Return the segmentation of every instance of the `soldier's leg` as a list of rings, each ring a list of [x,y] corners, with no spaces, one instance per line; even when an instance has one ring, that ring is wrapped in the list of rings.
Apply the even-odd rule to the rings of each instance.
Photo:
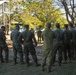
[[[0,50],[0,57],[1,63],[5,61],[3,61],[2,49],[1,47]]]
[[[76,57],[76,44],[74,42],[74,47],[73,45],[74,51],[74,60]]]
[[[4,48],[3,48],[5,52],[5,61],[8,62],[9,54],[9,50],[7,44],[6,44]]]
[[[62,60],[62,48],[63,47],[59,46],[58,53],[58,58],[59,66],[61,66]]]
[[[72,42],[71,51],[71,56],[73,60],[74,58],[74,44]]]
[[[20,59],[21,65],[23,62],[23,54],[22,47],[20,45],[17,49]]]
[[[24,46],[24,48],[25,60],[28,68],[29,64],[29,56],[28,58],[29,54],[29,51],[27,47],[28,46]]]
[[[42,40],[42,39],[40,35],[40,44]]]
[[[49,54],[48,55],[49,58],[48,61],[47,71],[50,72],[51,70],[51,68],[54,63],[53,59],[54,61],[54,56],[55,54],[53,50],[50,50]]]
[[[42,71],[44,71],[44,68],[46,64],[46,60],[48,55],[50,51],[48,48],[47,50],[45,49],[42,54],[42,60],[41,65],[42,69],[41,67]]]
[[[71,60],[71,48],[69,44],[68,46],[68,56],[70,62]]]
[[[53,56],[52,54],[53,58],[53,64],[54,64],[56,60],[56,56],[58,48],[56,45],[53,50]]]
[[[76,58],[76,44],[75,46],[75,60]]]
[[[14,64],[17,64],[17,50],[15,46],[13,44],[13,48],[14,58]]]
[[[30,54],[31,52],[32,57],[34,60],[36,66],[38,66],[38,60],[37,59],[35,47],[32,45],[28,47]]]
[[[67,46],[65,44],[63,52],[64,56],[65,63],[67,60]]]

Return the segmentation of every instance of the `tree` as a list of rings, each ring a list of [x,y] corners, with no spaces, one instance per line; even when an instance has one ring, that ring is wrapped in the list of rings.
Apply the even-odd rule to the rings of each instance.
[[[58,2],[57,3],[59,6],[64,8],[66,16],[68,23],[72,22],[73,25],[75,20],[76,15],[76,11],[74,10],[75,8],[75,0],[57,0]]]
[[[18,5],[17,5],[17,4],[16,2],[16,6],[13,4],[14,6],[13,5],[12,9],[15,7],[17,6],[17,9],[16,7],[15,9],[11,15],[11,20],[13,17],[14,21],[22,22],[23,24],[23,25],[28,23],[29,24],[33,27],[35,27],[35,28],[40,25],[43,25],[41,26],[45,27],[45,23],[47,22],[51,22],[53,25],[57,22],[60,22],[62,24],[64,24],[66,21],[64,17],[63,18],[63,14],[61,14],[61,10],[60,9],[55,7],[56,6],[53,6],[54,1],[52,0],[38,0],[40,1],[32,0],[27,0],[26,2],[24,1],[18,2]],[[18,9],[18,6],[19,4],[20,7],[22,7]],[[63,23],[62,19],[65,20],[64,23]],[[20,12],[19,10],[20,9]]]
[[[60,9],[57,8],[52,5],[54,2],[53,0],[42,0],[38,2],[34,1],[30,0],[32,1],[30,1],[26,4],[25,5],[27,10],[28,8],[29,13],[36,17],[38,19],[43,23],[43,27],[44,27],[46,22],[50,22],[55,23],[59,17],[59,16],[63,16],[59,13],[61,13]],[[60,18],[61,20],[61,17]]]

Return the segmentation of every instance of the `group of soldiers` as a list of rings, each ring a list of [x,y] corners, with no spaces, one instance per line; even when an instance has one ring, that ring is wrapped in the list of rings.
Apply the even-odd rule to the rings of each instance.
[[[25,25],[25,32],[24,30],[21,34],[19,31],[19,25],[16,25],[15,29],[12,31],[10,37],[12,41],[13,50],[14,56],[14,64],[17,64],[17,54],[19,54],[20,62],[22,65],[24,63],[23,58],[23,52],[25,56],[25,60],[28,67],[29,65],[29,52],[32,56],[32,57],[34,60],[36,66],[39,66],[36,54],[35,47],[36,45],[37,47],[37,43],[33,32],[29,30],[29,25]],[[5,32],[5,28],[3,25],[0,30],[0,60],[2,64],[4,61],[2,53],[4,49],[5,52],[5,62],[8,62],[9,54],[8,45],[7,47],[6,41]],[[22,43],[24,47],[24,52],[22,49]],[[35,44],[33,46],[33,40]]]
[[[51,67],[54,65],[56,58],[56,54],[58,57],[58,62],[60,67],[62,63],[62,59],[64,59],[64,63],[67,63],[69,59],[69,63],[70,62],[75,59],[76,59],[76,30],[72,23],[68,24],[70,25],[66,24],[64,25],[64,29],[62,29],[60,28],[60,24],[58,23],[56,23],[56,29],[55,30],[49,29],[51,28],[51,24],[49,23],[46,24],[46,29],[44,30],[42,34],[44,42],[43,47],[42,61],[41,68],[42,66],[42,71],[44,71],[45,70],[46,60],[48,56],[48,60],[47,71],[50,72],[51,71]]]
[[[44,40],[43,46],[42,59],[41,66],[41,70],[44,71],[45,69],[47,57],[49,58],[48,60],[47,71],[49,72],[51,71],[51,67],[54,65],[56,58],[56,54],[58,55],[58,59],[59,67],[60,65],[61,67],[63,56],[66,64],[69,58],[70,63],[74,58],[75,60],[76,56],[76,30],[71,22],[69,25],[67,24],[64,25],[64,29],[63,31],[60,27],[60,24],[58,23],[56,23],[56,30],[52,30],[51,27],[51,23],[47,22],[49,23],[46,23],[46,27],[44,31],[42,32],[43,42]],[[21,34],[19,31],[19,25],[16,25],[15,29],[11,32],[10,39],[11,37],[12,42],[14,57],[14,64],[17,64],[17,53],[19,54],[20,62],[22,65],[24,62],[23,57],[23,53],[24,53],[26,64],[28,66],[30,65],[29,58],[29,52],[34,60],[36,66],[40,66],[40,64],[38,64],[38,59],[37,59],[35,47],[37,46],[37,42],[35,37],[34,32],[33,33],[30,29],[29,31],[29,25],[25,25],[24,29],[25,27],[25,29]],[[5,52],[5,62],[8,62],[9,55],[9,51],[8,47],[6,43],[5,31],[5,27],[3,25],[0,30],[0,60],[2,64],[4,61],[2,53],[4,49]],[[22,49],[22,45],[23,43],[24,51]],[[70,26],[70,30],[69,28]],[[34,45],[33,43],[34,41]]]

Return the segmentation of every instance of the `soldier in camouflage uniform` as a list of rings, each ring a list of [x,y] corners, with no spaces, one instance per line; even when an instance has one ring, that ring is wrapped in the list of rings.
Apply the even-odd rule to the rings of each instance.
[[[19,38],[19,40],[22,40],[23,39],[24,44],[24,48],[25,60],[28,68],[29,66],[29,52],[31,54],[34,60],[36,66],[40,65],[38,63],[38,62],[36,54],[35,46],[34,48],[33,41],[34,41],[36,47],[37,45],[37,43],[35,38],[34,33],[32,33],[29,29],[29,25],[25,25],[25,31],[23,32],[22,33]]]
[[[55,33],[55,40],[54,49],[56,52],[57,53],[58,50],[58,61],[60,67],[61,65],[62,59],[62,55],[63,43],[63,31],[64,30],[60,29],[60,24],[58,23],[56,23],[56,28],[58,28],[54,31]],[[57,54],[55,54],[55,55],[56,55]]]
[[[1,63],[4,62],[2,53],[4,49],[5,53],[5,62],[8,62],[8,58],[9,54],[8,45],[7,47],[5,34],[4,30],[5,32],[5,27],[3,25],[0,30],[0,57]]]
[[[71,37],[71,55],[72,59],[75,59],[76,57],[76,30],[73,25],[72,23],[68,24],[70,25]]]
[[[71,61],[71,33],[69,29],[68,28],[68,24],[65,24],[64,27],[65,28],[64,31],[64,50],[63,51],[64,55],[65,63],[67,63],[67,60],[69,56],[69,61]],[[68,56],[67,57],[67,55],[68,55]]]
[[[53,64],[53,56],[54,56],[52,52],[53,52],[53,40],[55,37],[54,32],[50,29],[51,25],[49,22],[46,24],[46,29],[42,32],[43,40],[44,40],[43,47],[42,60],[41,68],[43,72],[44,70],[44,68],[46,64],[46,60],[48,56],[48,62],[47,71],[50,72],[51,70],[51,68]]]
[[[11,39],[13,43],[12,45],[13,45],[14,58],[14,64],[17,64],[17,53],[19,53],[20,61],[22,65],[23,63],[23,54],[22,50],[21,41],[18,40],[18,38],[21,33],[19,31],[19,26],[17,25],[15,29],[12,31],[11,35]]]

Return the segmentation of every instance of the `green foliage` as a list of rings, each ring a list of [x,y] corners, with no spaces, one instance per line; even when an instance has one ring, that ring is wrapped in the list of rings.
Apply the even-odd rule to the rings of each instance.
[[[53,23],[54,26],[56,22],[59,22],[62,26],[65,22],[66,24],[66,20],[61,13],[60,9],[57,8],[52,5],[54,2],[53,0],[41,0],[38,2],[30,0],[26,2],[23,1],[18,4],[23,7],[21,8],[20,9],[21,11],[20,12],[18,11],[19,9],[15,9],[17,10],[12,13],[14,14],[11,14],[11,18],[18,22],[22,22],[23,25],[27,24],[31,25],[29,26],[35,28],[38,27],[40,25],[42,25],[42,27],[45,27],[46,22],[50,22]]]

